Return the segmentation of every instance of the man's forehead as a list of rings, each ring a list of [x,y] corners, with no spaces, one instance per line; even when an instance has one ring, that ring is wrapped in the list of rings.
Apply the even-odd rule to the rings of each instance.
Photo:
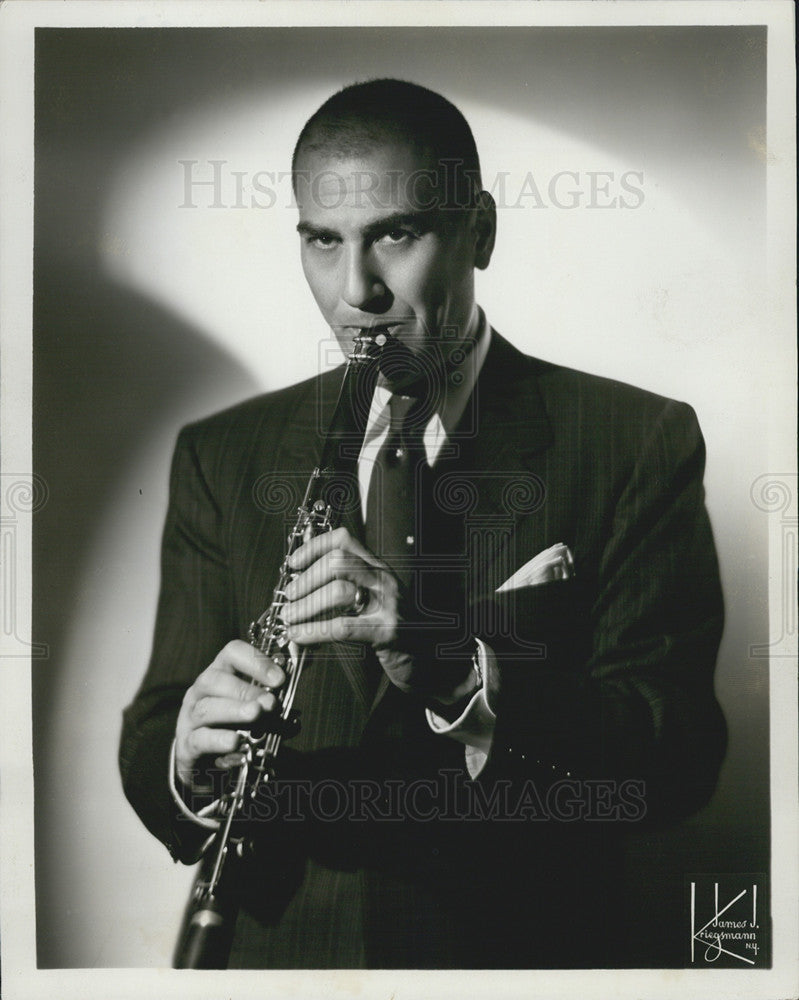
[[[313,150],[301,155],[297,164],[295,179],[296,197],[302,215],[340,208],[373,213],[417,212],[434,208],[439,197],[441,170],[433,157],[424,151],[402,144],[382,145],[355,155],[339,153],[334,150]]]

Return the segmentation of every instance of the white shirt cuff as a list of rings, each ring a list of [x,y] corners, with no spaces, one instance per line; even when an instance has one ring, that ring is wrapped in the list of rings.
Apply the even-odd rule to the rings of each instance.
[[[427,723],[435,733],[448,736],[465,745],[466,765],[470,777],[476,778],[482,770],[490,753],[496,719],[496,715],[491,707],[490,698],[495,695],[498,684],[495,655],[492,649],[480,639],[476,639],[478,661],[484,681],[483,685],[473,696],[460,716],[454,722],[449,722],[431,710],[426,708]]]

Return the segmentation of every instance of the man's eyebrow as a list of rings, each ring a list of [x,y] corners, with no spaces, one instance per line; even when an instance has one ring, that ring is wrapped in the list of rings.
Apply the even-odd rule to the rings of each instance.
[[[422,232],[428,231],[434,224],[435,212],[429,211],[399,212],[383,217],[364,227],[364,236],[371,238],[384,234],[398,228],[406,227]]]
[[[428,210],[426,211],[398,212],[378,219],[364,227],[362,234],[366,239],[372,239],[398,228],[405,227],[412,228],[421,232],[427,231],[433,227],[436,216],[435,212]],[[323,237],[328,238],[341,239],[341,235],[335,230],[325,226],[319,226],[309,222],[300,221],[295,228],[300,235],[313,238]]]
[[[300,235],[314,237],[321,237],[340,238],[339,234],[333,230],[327,227],[314,225],[311,223],[300,221],[295,228]]]

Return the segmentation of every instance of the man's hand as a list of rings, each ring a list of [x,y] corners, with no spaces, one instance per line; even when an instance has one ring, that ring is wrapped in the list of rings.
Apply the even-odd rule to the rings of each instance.
[[[211,755],[223,755],[237,749],[240,738],[235,730],[250,729],[256,722],[269,726],[269,716],[278,705],[272,690],[279,688],[285,681],[285,673],[269,659],[249,644],[241,640],[234,640],[226,645],[186,692],[176,725],[176,768],[179,779],[189,786],[202,758]]]
[[[388,566],[370,552],[344,527],[314,537],[295,550],[289,559],[289,566],[298,574],[286,588],[287,601],[282,614],[290,639],[300,646],[346,640],[366,643],[372,646],[384,670],[393,684],[406,693],[418,694],[429,702],[448,704],[461,697],[471,673],[470,663],[436,662],[434,644],[429,640],[429,649],[418,647],[412,614],[408,611],[408,596],[402,593],[399,582]],[[368,591],[368,602],[358,615],[351,614],[359,586]]]

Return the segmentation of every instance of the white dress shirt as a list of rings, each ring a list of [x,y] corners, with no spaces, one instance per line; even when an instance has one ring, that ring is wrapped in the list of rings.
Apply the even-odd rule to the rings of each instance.
[[[452,724],[429,709],[425,712],[428,724],[433,731],[465,744],[466,766],[471,778],[476,778],[485,764],[491,746],[496,716],[489,703],[489,698],[498,689],[494,651],[476,636],[479,663],[484,683],[476,692],[461,715]],[[463,377],[448,381],[441,407],[433,413],[424,429],[423,438],[428,464],[434,466],[444,445],[463,414],[485,359],[490,342],[491,330],[482,310],[476,307],[472,326],[476,343],[456,371]],[[379,382],[375,389],[357,466],[362,513],[365,522],[367,515],[367,501],[371,476],[379,452],[389,432],[391,390]]]

